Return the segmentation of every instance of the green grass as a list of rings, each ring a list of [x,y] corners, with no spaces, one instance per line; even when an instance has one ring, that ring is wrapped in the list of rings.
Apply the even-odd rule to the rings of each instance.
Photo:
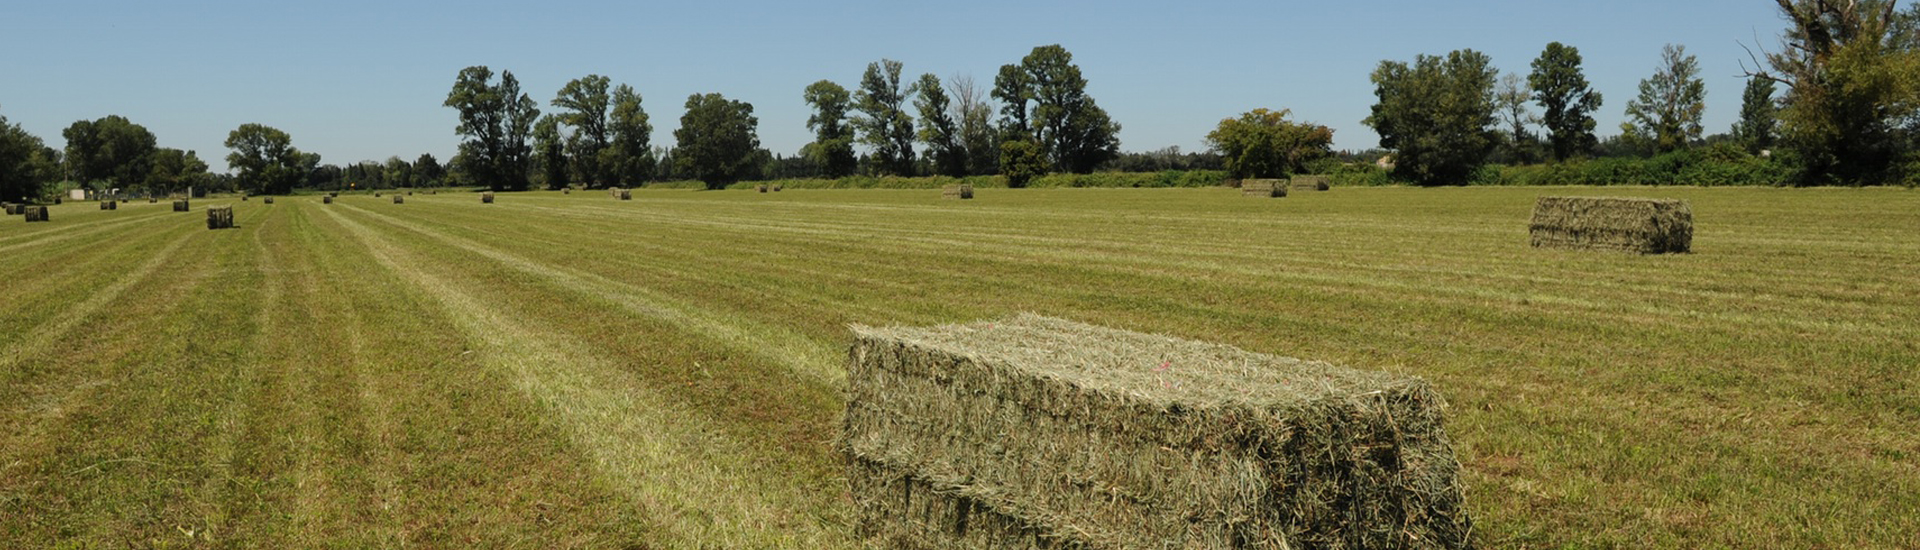
[[[51,223],[0,222],[0,226],[0,547],[201,547],[808,548],[852,546],[843,472],[830,447],[839,422],[848,324],[946,323],[1025,311],[1426,377],[1442,392],[1478,537],[1485,548],[1920,547],[1920,200],[1913,190],[1626,188],[1339,189],[1274,200],[1241,199],[1235,189],[985,189],[972,201],[942,201],[930,190],[789,190],[776,194],[645,189],[620,202],[596,192],[503,194],[489,206],[470,193],[414,194],[403,206],[367,196],[281,198],[276,205],[209,198],[194,205],[235,204],[238,230],[206,231],[203,214],[136,202],[105,212],[86,201],[53,207]],[[1649,256],[1528,249],[1524,222],[1538,194],[1640,195],[1691,199],[1697,224],[1693,255]]]

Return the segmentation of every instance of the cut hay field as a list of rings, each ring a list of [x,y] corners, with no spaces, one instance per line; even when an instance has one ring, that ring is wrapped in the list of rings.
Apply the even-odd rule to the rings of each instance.
[[[1428,378],[1443,397],[1477,539],[1484,548],[1920,548],[1920,191],[1625,188],[1339,189],[1257,200],[1230,189],[981,189],[974,201],[941,200],[939,190],[636,191],[629,202],[598,193],[501,193],[493,205],[470,193],[415,194],[401,204],[370,196],[282,197],[276,203],[196,198],[191,214],[139,202],[102,212],[92,202],[53,206],[49,223],[0,223],[0,548],[444,548],[836,548],[853,546],[844,471],[831,446],[841,418],[850,325],[934,324],[995,318],[1021,311]],[[1528,248],[1527,223],[1536,195],[1632,195],[1689,199],[1697,226],[1692,254],[1652,256]],[[208,231],[204,207],[231,203],[237,229]]]

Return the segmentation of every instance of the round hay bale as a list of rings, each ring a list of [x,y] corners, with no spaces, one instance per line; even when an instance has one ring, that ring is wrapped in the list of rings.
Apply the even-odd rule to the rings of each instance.
[[[756,186],[757,191],[761,193],[766,193],[770,190],[767,185],[762,184]]]
[[[189,200],[186,199],[174,200],[172,207],[174,212],[190,212],[190,207]]]
[[[392,204],[404,204],[404,197],[401,195],[394,195],[392,198]]]
[[[481,202],[484,204],[491,204],[495,201],[495,196],[493,192],[484,192],[481,197]]]
[[[330,195],[322,197],[323,201],[323,204],[332,204],[334,197]]]
[[[270,197],[264,197],[263,199],[263,203],[266,204],[273,204],[274,202],[274,198],[269,196]]]
[[[44,206],[23,206],[25,222],[44,222],[49,221],[48,207]]]

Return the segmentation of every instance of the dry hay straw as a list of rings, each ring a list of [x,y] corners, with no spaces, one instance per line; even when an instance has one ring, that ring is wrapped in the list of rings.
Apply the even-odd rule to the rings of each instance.
[[[1330,190],[1330,184],[1331,180],[1330,176],[1322,175],[1304,175],[1291,177],[1289,187],[1296,190],[1313,191],[1326,191]]]
[[[481,202],[485,204],[490,204],[494,202],[495,196],[493,192],[484,192],[481,196]]]
[[[1287,196],[1287,181],[1276,179],[1246,179],[1241,181],[1242,197],[1278,198]]]
[[[323,204],[333,204],[334,197],[330,195],[322,197],[323,201]]]
[[[178,212],[190,212],[190,205],[187,199],[173,200],[172,207],[173,211]]]
[[[234,220],[232,206],[215,206],[206,208],[207,216],[207,227],[211,230],[231,228],[234,227]]]
[[[944,185],[941,195],[943,199],[972,199],[974,195],[974,189],[970,184]]]
[[[1683,200],[1615,197],[1539,197],[1530,222],[1530,240],[1533,247],[1612,250],[1649,254],[1690,252],[1693,222],[1689,203]]]
[[[393,195],[392,198],[392,204],[404,204],[404,196],[400,195]]]
[[[47,206],[26,205],[21,208],[26,222],[44,222],[49,221],[49,212]]]
[[[926,328],[856,328],[840,451],[847,455],[859,535],[881,548],[1467,548],[1471,529],[1456,476],[1459,467],[1442,426],[1441,399],[1422,379],[1255,353],[1221,345],[1111,329],[1027,314],[997,321]]]

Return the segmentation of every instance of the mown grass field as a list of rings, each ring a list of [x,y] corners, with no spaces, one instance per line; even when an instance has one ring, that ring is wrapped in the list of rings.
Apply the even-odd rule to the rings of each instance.
[[[841,409],[847,325],[974,321],[1024,311],[1425,377],[1442,391],[1478,538],[1484,548],[1920,548],[1920,193],[1913,190],[1345,188],[1275,200],[1241,199],[1235,190],[981,190],[976,201],[940,201],[937,190],[718,192],[643,190],[623,202],[599,192],[502,194],[492,206],[465,192],[389,198],[197,200],[190,215],[139,202],[100,212],[92,202],[54,206],[50,223],[0,225],[0,547],[849,548],[846,486],[831,447]],[[1623,194],[1691,199],[1697,224],[1693,254],[1654,257],[1529,249],[1525,221],[1539,194]],[[239,229],[208,232],[202,205],[234,203]]]

